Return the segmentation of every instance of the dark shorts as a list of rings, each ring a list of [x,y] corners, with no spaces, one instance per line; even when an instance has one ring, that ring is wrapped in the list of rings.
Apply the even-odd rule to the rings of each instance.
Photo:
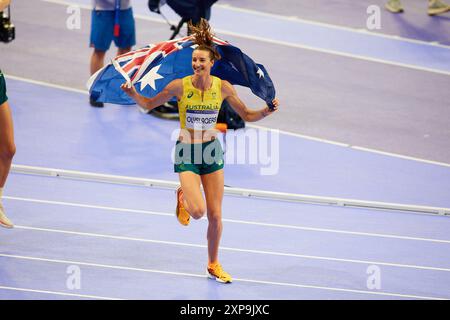
[[[208,142],[193,144],[188,144],[177,141],[175,150],[174,165],[174,171],[178,173],[181,172],[190,171],[200,175],[208,174],[223,169],[224,165],[223,151],[220,143],[218,139],[213,140]]]
[[[6,94],[6,85],[5,80],[3,74],[0,69],[0,106],[8,100],[8,98]]]
[[[135,23],[132,8],[121,10],[119,17],[120,30],[118,38],[114,36],[115,12],[110,10],[92,10],[91,21],[90,46],[100,51],[107,51],[110,47],[112,41],[114,40],[115,45],[119,48],[130,48],[136,44],[135,31]]]

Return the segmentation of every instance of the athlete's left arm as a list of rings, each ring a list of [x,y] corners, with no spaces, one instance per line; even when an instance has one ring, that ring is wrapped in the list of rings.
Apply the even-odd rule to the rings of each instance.
[[[236,91],[234,87],[226,80],[222,80],[222,96],[231,106],[239,115],[244,121],[249,122],[254,122],[260,120],[278,110],[279,103],[277,99],[274,99],[272,102],[275,108],[272,111],[267,105],[265,108],[257,110],[249,109],[242,101],[238,96]]]

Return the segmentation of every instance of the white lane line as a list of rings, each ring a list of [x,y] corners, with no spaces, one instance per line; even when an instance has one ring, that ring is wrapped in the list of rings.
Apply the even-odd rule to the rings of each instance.
[[[348,259],[328,257],[307,255],[269,251],[225,247],[221,246],[220,249],[222,250],[234,252],[242,252],[256,254],[278,256],[298,258],[317,260],[331,261],[338,262],[376,265],[423,270],[437,271],[450,272],[449,268],[413,265],[392,263],[376,261],[364,260]],[[206,245],[195,244],[179,242],[148,239],[103,234],[82,232],[57,229],[42,228],[16,225],[14,229],[22,229],[24,230],[72,235],[87,237],[92,237],[117,240],[131,241],[176,246],[197,248],[206,249]]]
[[[77,261],[61,260],[24,256],[0,254],[0,257],[14,258],[17,259],[38,261],[55,263],[94,267],[113,269],[120,270],[133,271],[180,276],[185,276],[199,278],[205,278],[205,275],[196,274],[179,272],[174,272],[162,270],[139,268],[129,267],[110,265],[90,263]],[[306,285],[291,283],[256,280],[240,278],[235,278],[234,282],[244,282],[261,284],[283,286],[311,289],[315,289],[332,291],[347,292],[362,294],[366,294],[398,297],[418,299],[447,300],[446,298],[422,296],[385,292],[379,292],[359,290],[329,287]]]
[[[362,232],[343,230],[323,228],[307,227],[291,225],[267,223],[262,222],[230,219],[223,218],[222,221],[233,223],[259,226],[300,230],[318,232],[332,233],[354,235],[360,236],[375,237],[396,239],[403,240],[408,240],[429,242],[450,244],[450,240],[437,239],[397,235]],[[45,204],[67,206],[83,208],[94,209],[117,212],[133,213],[142,214],[164,216],[172,218],[174,217],[174,213],[154,211],[133,209],[104,206],[93,205],[69,202],[45,200],[19,197],[4,196],[3,199],[36,203]]]
[[[96,267],[122,270],[131,271],[137,271],[153,273],[157,273],[169,275],[182,276],[189,276],[199,278],[205,278],[205,275],[196,274],[181,272],[165,271],[163,270],[149,269],[132,267],[118,266],[85,262],[64,260],[58,259],[50,259],[34,257],[26,256],[15,255],[5,254],[0,254],[0,257],[4,257],[11,258],[37,261],[50,262],[62,264],[66,264],[75,265]]]
[[[274,19],[283,20],[287,22],[292,22],[306,24],[326,28],[345,31],[357,34],[362,34],[377,37],[398,41],[406,42],[429,46],[438,47],[445,49],[450,49],[450,46],[434,41],[426,41],[394,35],[373,32],[367,29],[359,28],[355,28],[337,25],[321,22],[300,18],[296,16],[287,16],[259,11],[250,9],[242,8],[227,4],[222,4],[216,3],[213,8],[219,8],[226,10],[244,13],[251,15],[271,18]],[[62,0],[41,0],[45,2],[63,5],[67,6],[74,5],[84,9],[91,10],[93,6]],[[159,16],[149,12],[149,16],[139,14],[135,14],[135,17],[159,23],[167,23],[164,19],[159,17]],[[177,24],[179,21],[168,19],[172,23]]]
[[[8,290],[17,291],[28,292],[39,293],[55,295],[61,296],[65,296],[81,298],[99,299],[104,300],[122,300],[124,299],[113,298],[100,296],[90,295],[77,294],[73,294],[62,292],[53,291],[41,290],[25,288],[12,287],[6,286],[0,286],[0,290]]]
[[[320,138],[291,132],[277,129],[270,128],[249,123],[248,122],[247,126],[253,128],[270,131],[274,131],[275,130],[282,134],[297,137],[304,139],[325,143],[367,152],[385,155],[388,156],[430,164],[448,167],[450,167],[450,163],[439,162],[420,158],[412,157],[394,153],[391,153],[369,148],[355,146],[351,145],[341,142],[330,140]],[[48,87],[63,90],[79,93],[86,95],[89,94],[87,90],[74,89],[69,87],[63,86],[41,81],[10,75],[5,75],[5,77],[15,80]]]
[[[332,206],[345,207],[355,207],[374,210],[382,210],[408,212],[413,212],[417,214],[427,214],[450,215],[450,208],[415,205],[396,203],[391,203],[353,199],[349,199],[280,192],[276,192],[264,190],[240,188],[234,187],[225,187],[224,191],[226,195],[233,195],[245,198],[253,197],[274,200],[289,201],[305,203],[312,203]],[[98,173],[29,166],[12,164],[11,168],[11,172],[25,174],[76,180],[124,185],[170,189],[175,190],[179,185],[178,181],[151,179],[103,174]]]
[[[395,293],[383,292],[366,291],[362,290],[348,289],[327,287],[319,286],[303,285],[299,284],[285,283],[268,281],[252,280],[235,278],[234,281],[239,281],[255,283],[274,285],[283,286],[297,287],[304,288],[317,289],[333,291],[349,292],[353,293],[368,294],[397,297],[418,299],[433,300],[450,300],[447,298],[433,297],[412,295]]]
[[[216,33],[258,41],[279,45],[314,51],[329,54],[355,59],[371,62],[373,62],[390,65],[428,72],[446,75],[450,75],[450,71],[446,71],[438,69],[424,67],[381,59],[359,55],[333,50],[310,46],[284,41],[277,40],[263,37],[240,33],[230,31],[217,28],[214,29]],[[42,1],[65,5],[75,5],[85,9],[91,9],[91,6],[81,5],[80,4],[66,1],[54,0],[44,0]],[[165,23],[164,20],[152,18],[146,15],[134,14],[135,18],[153,22]],[[394,37],[395,40],[400,40],[396,37]],[[372,33],[364,33],[370,35]],[[425,43],[423,44],[429,45],[429,43]]]
[[[330,144],[343,147],[353,147],[350,145],[345,143],[314,137],[296,133],[291,132],[282,130],[269,128],[251,123],[246,123],[246,126],[251,128],[269,131],[277,131],[277,132],[282,134],[300,138],[309,140],[314,141]]]
[[[409,240],[429,242],[442,243],[450,244],[450,240],[446,240],[425,238],[404,236],[387,234],[361,232],[342,230],[322,228],[306,227],[299,226],[278,224],[266,223],[250,221],[238,220],[226,219],[222,219],[223,221],[242,224],[256,225],[260,226],[281,228],[290,229],[319,232],[332,233],[352,235],[372,237],[389,238],[394,239],[405,240]]]
[[[124,212],[144,214],[153,215],[167,216],[174,217],[174,213],[170,213],[153,211],[136,209],[120,208],[117,207],[103,206],[84,204],[71,202],[55,201],[37,199],[25,198],[21,197],[3,196],[3,199],[15,200],[20,201],[47,204],[66,206],[94,209],[111,211]]]
[[[341,142],[314,137],[300,134],[282,130],[270,128],[253,124],[254,123],[249,123],[245,126],[257,129],[269,131],[276,131],[282,134],[300,138],[308,140],[320,142],[348,148],[361,151],[389,156],[398,158],[420,162],[429,164],[442,166],[446,167],[450,167],[450,163],[441,162],[435,161],[414,157],[399,154],[395,153],[387,152],[375,149],[356,146]]]
[[[442,166],[446,167],[450,167],[449,163],[440,162],[429,160],[408,156],[383,151],[379,150],[361,147],[355,146],[353,146],[349,147],[355,150],[363,151],[380,154],[382,155],[395,157],[403,159],[417,161],[429,164]]]
[[[55,84],[42,81],[35,80],[12,75],[8,75],[4,74],[7,79],[13,79],[13,80],[25,82],[37,85],[53,88],[72,92],[84,94],[88,94],[87,90],[76,89],[69,87]]]
[[[450,46],[442,44],[438,42],[431,42],[409,38],[393,35],[379,33],[373,32],[367,29],[360,29],[348,27],[321,22],[300,18],[296,16],[286,16],[259,11],[250,9],[243,8],[239,8],[228,4],[215,4],[214,7],[219,7],[233,11],[246,13],[276,19],[305,24],[338,30],[341,30],[358,34],[363,34],[371,36],[379,37],[392,40],[403,41],[423,45],[427,45],[435,47],[440,47],[446,49],[450,49]]]
[[[450,75],[450,71],[436,69],[409,64],[382,59],[369,57],[345,52],[327,49],[294,43],[285,41],[277,40],[256,36],[238,33],[219,29],[214,30],[219,34],[223,34],[246,39],[264,42],[272,44],[281,45],[294,48],[301,49],[334,55],[370,62],[373,62],[392,66],[401,67],[421,71],[429,72],[448,76]]]

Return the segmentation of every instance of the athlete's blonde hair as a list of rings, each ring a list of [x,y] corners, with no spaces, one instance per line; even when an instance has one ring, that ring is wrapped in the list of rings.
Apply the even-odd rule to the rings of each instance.
[[[215,61],[220,59],[221,57],[217,50],[213,41],[214,34],[212,33],[211,28],[207,20],[202,17],[200,21],[197,25],[194,25],[191,20],[188,25],[190,32],[194,38],[194,43],[199,46],[194,50],[199,50],[208,51],[210,54],[210,59]]]

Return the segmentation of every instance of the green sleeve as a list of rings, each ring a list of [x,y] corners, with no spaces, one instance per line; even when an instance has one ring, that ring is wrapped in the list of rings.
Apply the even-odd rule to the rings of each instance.
[[[0,72],[0,106],[8,100],[6,93],[6,85],[4,77],[1,71]]]

